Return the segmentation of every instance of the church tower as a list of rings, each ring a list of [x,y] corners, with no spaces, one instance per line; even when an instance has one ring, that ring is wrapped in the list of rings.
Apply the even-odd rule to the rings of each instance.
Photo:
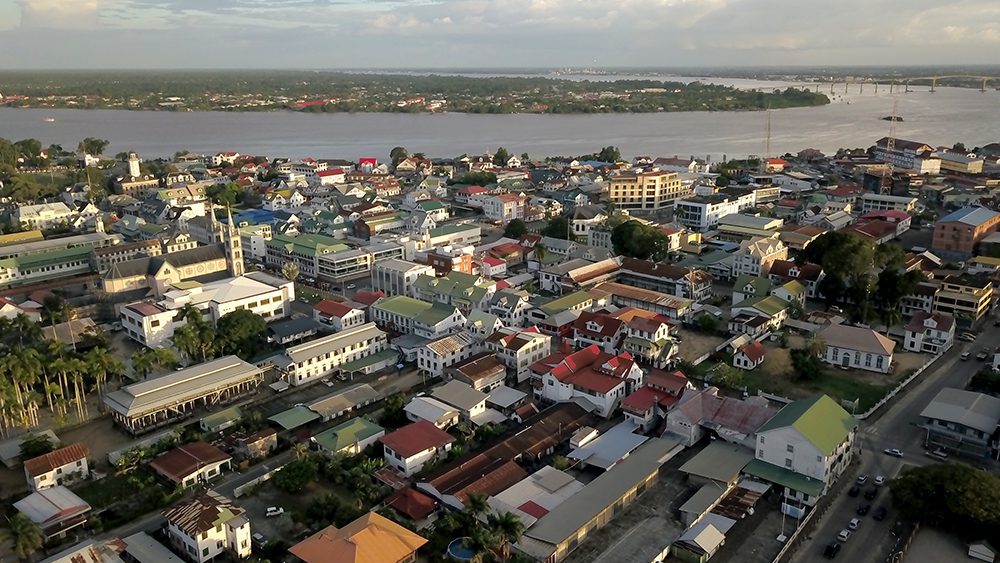
[[[128,152],[128,166],[129,176],[136,178],[141,176],[140,161],[137,153],[133,152]]]
[[[236,277],[241,276],[245,273],[243,257],[241,237],[232,217],[231,210],[227,205],[227,224],[224,228],[225,232],[225,245],[227,261],[227,265],[230,276]]]

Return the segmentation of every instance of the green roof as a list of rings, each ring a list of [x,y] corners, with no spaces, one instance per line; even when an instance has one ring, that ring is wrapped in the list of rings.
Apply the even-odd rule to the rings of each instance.
[[[87,246],[76,247],[56,250],[42,253],[19,256],[15,256],[13,259],[19,270],[61,263],[82,258],[87,259],[94,248]]]
[[[385,430],[380,426],[361,417],[357,417],[315,435],[314,440],[324,449],[337,452],[379,434],[384,434]]]
[[[268,420],[276,423],[286,430],[292,430],[319,419],[320,415],[313,411],[303,406],[297,406],[290,409],[283,411],[268,418]]]
[[[367,367],[399,357],[399,353],[396,349],[389,348],[368,356],[342,364],[337,368],[346,373],[360,371]]]
[[[479,303],[486,296],[487,288],[477,284],[479,276],[453,271],[442,277],[438,277],[422,274],[414,282],[414,287],[423,294],[446,295],[455,300],[472,304]]]
[[[752,285],[755,296],[765,296],[772,286],[772,283],[767,278],[752,276],[748,274],[744,274],[739,276],[733,285],[735,291],[743,292],[743,288],[748,284]]]
[[[238,421],[242,418],[242,413],[238,407],[231,407],[221,411],[209,414],[202,418],[201,421],[206,428],[215,428],[226,423]]]
[[[568,310],[594,298],[588,292],[581,290],[559,298],[539,306],[540,310],[548,315],[552,315],[564,311]]]
[[[432,307],[431,303],[423,301],[406,296],[399,295],[382,299],[374,305],[375,308],[383,310],[389,313],[399,315],[408,318],[415,318],[424,311]]]
[[[280,248],[287,252],[313,256],[349,250],[349,246],[332,237],[316,234],[300,234],[295,236],[282,234],[274,234],[271,240],[266,242],[267,247]]]
[[[758,296],[746,300],[733,306],[735,308],[753,308],[758,310],[769,316],[773,316],[788,308],[788,303],[778,297],[772,296],[762,297]]]
[[[455,313],[456,308],[452,306],[441,303],[435,303],[417,315],[413,320],[425,326],[433,326],[443,321]]]
[[[789,427],[794,428],[823,453],[829,455],[842,443],[857,425],[857,419],[845,410],[835,401],[827,395],[820,395],[812,398],[795,401],[785,406],[759,429],[758,433]]]
[[[791,294],[800,297],[806,294],[807,290],[805,286],[796,280],[791,280],[782,286],[780,286]]]
[[[824,486],[823,482],[817,479],[802,475],[788,469],[771,464],[755,458],[749,462],[743,470],[743,472],[762,479],[766,481],[780,485],[796,491],[802,492],[814,497],[818,497],[823,492]]]
[[[417,206],[425,211],[432,211],[442,209],[445,207],[444,204],[439,201],[435,200],[425,200],[417,204]]]

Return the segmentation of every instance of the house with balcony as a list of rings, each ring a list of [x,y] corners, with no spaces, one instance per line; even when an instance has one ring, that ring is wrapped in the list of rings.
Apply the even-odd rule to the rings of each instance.
[[[530,378],[530,366],[549,355],[551,351],[551,336],[540,332],[536,327],[525,329],[506,327],[495,332],[485,340],[484,345],[505,367],[514,380],[520,383]]]
[[[573,324],[573,336],[576,348],[585,348],[593,344],[599,346],[604,353],[612,354],[617,353],[621,343],[627,332],[627,326],[623,321],[609,314],[583,311]]]
[[[978,459],[989,458],[996,459],[1000,443],[1000,398],[961,389],[943,388],[920,414],[922,428],[926,431],[926,447],[934,449],[940,448],[950,453]]]
[[[523,327],[526,319],[527,313],[532,307],[530,300],[530,294],[526,291],[514,289],[504,289],[496,292],[491,299],[489,312],[497,316],[503,323],[506,327]]]
[[[224,552],[228,552],[238,559],[245,559],[252,554],[250,521],[245,510],[237,506],[229,499],[212,490],[199,492],[189,499],[182,501],[162,513],[167,522],[166,531],[171,545],[188,559],[196,563],[203,563],[213,560]]]
[[[729,323],[729,331],[734,334],[747,334],[753,337],[760,336],[768,332],[779,331],[788,317],[790,308],[789,303],[775,296],[767,296],[749,299],[733,306],[731,310],[731,319]],[[754,319],[763,319],[763,323]]]
[[[808,263],[800,265],[791,260],[776,260],[771,265],[768,277],[774,284],[782,285],[793,280],[802,284],[806,289],[808,298],[816,298],[820,297],[818,290],[819,283],[825,276],[822,267],[816,264]]]
[[[441,303],[431,303],[401,295],[379,299],[371,308],[372,319],[380,326],[389,331],[399,334],[415,334],[423,338],[431,339],[459,331],[466,324],[466,317],[457,308]]]
[[[755,458],[744,469],[745,473],[783,487],[782,512],[795,517],[802,517],[808,507],[812,507],[834,481],[851,463],[858,420],[827,395],[820,395],[812,398],[797,400],[785,406],[757,430]]]
[[[625,352],[631,354],[638,362],[660,369],[664,369],[669,365],[677,351],[676,346],[670,335],[669,319],[661,315],[640,309],[628,307],[615,313],[615,317],[623,321],[626,327],[622,348]]]
[[[908,351],[935,354],[941,353],[951,348],[954,342],[955,330],[954,318],[949,315],[938,313],[928,313],[921,311],[914,314],[904,329],[904,349]]]
[[[655,291],[676,297],[698,301],[702,301],[711,296],[713,276],[704,270],[679,266],[672,264],[627,258],[623,258],[617,282],[642,289]]]
[[[979,326],[987,315],[995,294],[995,287],[991,279],[984,275],[961,274],[948,276],[943,279],[937,292],[934,296],[933,312],[951,315],[961,328],[975,328]]]
[[[417,350],[417,368],[431,378],[442,376],[447,368],[470,357],[478,351],[479,347],[471,335],[465,332],[453,333],[428,342]]]
[[[425,419],[407,425],[378,439],[384,445],[384,457],[386,465],[408,477],[420,472],[427,463],[444,457],[450,451],[455,438]]]

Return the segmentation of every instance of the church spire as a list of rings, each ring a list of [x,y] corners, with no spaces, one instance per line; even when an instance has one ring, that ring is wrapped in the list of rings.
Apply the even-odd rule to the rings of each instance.
[[[234,222],[231,212],[231,208],[227,204],[227,223],[224,229],[224,236],[228,270],[230,275],[234,277],[241,276],[245,273],[243,258],[241,238]]]

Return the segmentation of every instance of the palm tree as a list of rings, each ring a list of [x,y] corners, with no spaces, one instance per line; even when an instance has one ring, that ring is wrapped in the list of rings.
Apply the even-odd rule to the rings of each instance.
[[[525,530],[525,526],[518,517],[508,511],[501,514],[490,514],[487,518],[487,524],[493,534],[500,540],[499,553],[495,553],[501,561],[507,561],[510,556],[510,546],[520,540]]]
[[[153,369],[153,360],[150,349],[146,348],[142,348],[131,355],[131,360],[133,371],[138,380],[142,380],[146,378]]]
[[[294,282],[300,273],[300,269],[296,263],[291,261],[286,261],[281,268],[282,275],[287,279]]]
[[[545,244],[539,242],[534,245],[534,255],[536,260],[541,264],[544,260],[548,253],[548,250]]]
[[[194,327],[190,325],[185,325],[177,329],[174,333],[173,341],[175,346],[190,360],[193,360],[200,350],[200,343]]]
[[[814,332],[810,336],[807,343],[807,347],[810,354],[816,357],[820,357],[826,353],[827,346],[823,338],[819,334]]]
[[[108,375],[119,375],[123,373],[125,369],[124,365],[113,356],[106,349],[99,347],[90,349],[85,355],[84,360],[87,366],[87,370],[95,375],[95,390],[99,396],[103,395],[106,385]]]
[[[466,507],[467,512],[474,518],[478,520],[480,516],[484,515],[489,509],[489,505],[486,496],[481,494],[473,493],[469,495]]]
[[[293,456],[297,461],[302,461],[309,457],[309,452],[308,448],[305,444],[300,442],[293,445],[291,449]]]
[[[8,519],[8,527],[0,530],[0,537],[6,543],[12,543],[15,555],[21,560],[27,560],[44,545],[44,537],[37,525],[20,512]]]

